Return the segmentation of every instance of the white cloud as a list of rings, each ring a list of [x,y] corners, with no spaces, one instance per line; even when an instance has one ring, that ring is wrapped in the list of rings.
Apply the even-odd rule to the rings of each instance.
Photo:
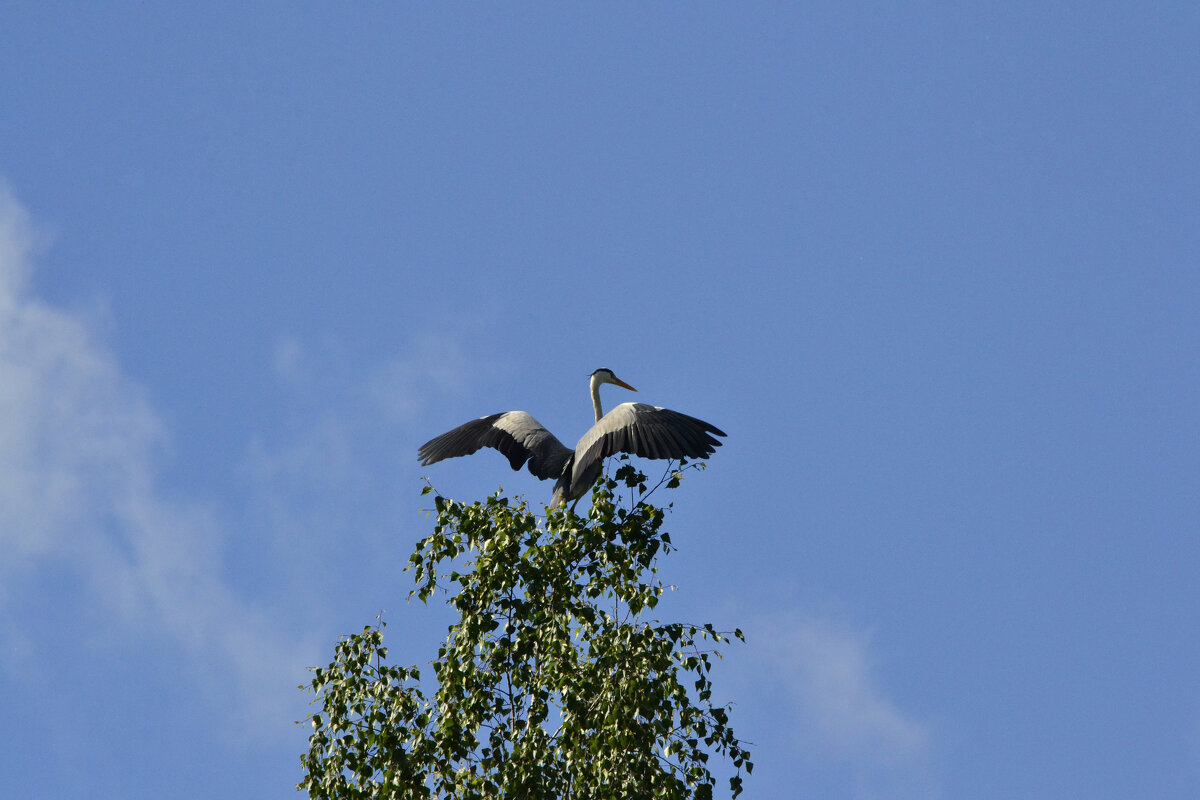
[[[871,657],[869,636],[848,626],[819,618],[799,614],[775,619],[761,626],[749,641],[762,643],[765,665],[771,674],[770,682],[781,690],[780,697],[791,715],[795,751],[828,764],[840,764],[853,778],[856,797],[928,797],[936,795],[929,772],[931,747],[929,727],[905,714],[888,698],[879,683]]]
[[[316,648],[279,632],[279,625],[237,595],[223,577],[222,531],[207,509],[164,493],[156,479],[165,438],[165,427],[109,351],[99,341],[88,318],[41,303],[29,290],[31,227],[27,216],[9,192],[0,189],[0,545],[5,555],[0,561],[0,604],[10,603],[18,591],[37,591],[41,574],[69,575],[93,617],[101,621],[98,639],[126,630],[165,636],[186,651],[198,675],[215,676],[234,687],[233,699],[253,724],[256,711],[277,716],[292,705],[306,665],[314,662]],[[38,635],[15,620],[0,630],[12,666],[38,656]]]
[[[841,753],[867,755],[885,762],[903,759],[924,751],[928,745],[928,734],[923,726],[906,718],[883,694],[872,674],[866,635],[843,628],[838,628],[826,621],[796,620],[783,629],[778,644],[779,666],[791,668],[792,692],[805,708],[814,727],[828,746]]]
[[[372,555],[396,557],[394,526],[403,504],[415,497],[416,483],[408,494],[402,489],[404,477],[416,478],[416,443],[404,439],[409,422],[430,403],[463,390],[476,375],[477,366],[466,356],[456,337],[427,334],[417,337],[384,361],[359,367],[346,347],[334,337],[307,339],[289,335],[277,339],[272,361],[282,389],[281,406],[287,410],[270,430],[252,438],[239,470],[251,499],[251,514],[260,520],[277,553],[304,539],[304,552],[292,552],[282,569],[291,571],[293,582],[306,585],[328,573],[337,550],[352,540],[356,547],[382,548]]]
[[[361,368],[353,365],[351,354],[342,342],[328,335],[313,342],[293,335],[281,335],[275,343],[272,356],[273,371],[283,384],[306,397],[316,397],[326,402],[326,407],[318,410],[328,419],[334,412],[344,416],[347,429],[356,421],[367,420],[376,432],[380,424],[401,425],[408,422],[436,397],[463,392],[487,367],[468,358],[456,336],[426,333],[417,336],[401,351],[381,363]]]
[[[298,339],[292,336],[283,336],[276,343],[273,356],[273,364],[276,374],[282,378],[297,383],[307,377],[305,373],[305,353],[302,345]]]
[[[396,356],[375,371],[367,384],[367,398],[377,411],[394,424],[409,422],[432,396],[462,392],[480,367],[469,360],[456,339],[427,335],[417,339],[410,353]]]

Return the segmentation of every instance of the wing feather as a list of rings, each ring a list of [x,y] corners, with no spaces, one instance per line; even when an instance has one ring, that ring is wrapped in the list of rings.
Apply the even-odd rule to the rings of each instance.
[[[669,409],[638,403],[623,403],[611,410],[585,434],[576,447],[571,489],[572,497],[588,489],[579,485],[590,475],[594,481],[599,462],[609,456],[622,452],[653,459],[708,458],[721,443],[715,436],[726,436],[724,432],[707,422]]]
[[[496,449],[508,458],[511,468],[518,471],[528,462],[529,472],[542,480],[559,477],[573,453],[527,412],[512,411],[483,417],[464,424],[427,442],[418,449],[418,457],[424,466],[449,458],[470,455],[485,447]]]

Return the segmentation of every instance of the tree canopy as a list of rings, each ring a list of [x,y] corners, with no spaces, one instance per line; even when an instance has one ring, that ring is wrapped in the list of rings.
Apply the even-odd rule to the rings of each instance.
[[[626,464],[597,484],[587,518],[558,508],[536,517],[522,500],[512,501],[498,492],[469,506],[435,494],[436,519],[432,533],[418,542],[409,563],[417,587],[409,594],[425,602],[443,595],[460,616],[432,661],[433,687],[423,682],[421,669],[389,664],[382,621],[338,642],[332,663],[313,670],[314,711],[308,752],[301,757],[306,776],[298,786],[312,797],[345,800],[364,798],[564,798],[652,798],[664,800],[711,797],[717,780],[707,764],[713,752],[731,760],[730,794],[736,798],[754,764],[729,725],[729,707],[713,704],[710,674],[717,644],[742,636],[740,629],[726,635],[711,624],[666,623],[648,618],[665,590],[657,575],[656,558],[672,550],[670,535],[662,529],[664,511],[647,500],[658,487],[676,488],[687,466],[673,467],[648,491],[646,476]]]

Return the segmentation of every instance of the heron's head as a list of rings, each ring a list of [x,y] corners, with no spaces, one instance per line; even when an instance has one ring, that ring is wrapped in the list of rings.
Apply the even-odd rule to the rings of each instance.
[[[637,391],[635,388],[616,377],[614,373],[608,368],[601,368],[594,371],[590,377],[594,385],[606,383],[617,385],[632,391]]]

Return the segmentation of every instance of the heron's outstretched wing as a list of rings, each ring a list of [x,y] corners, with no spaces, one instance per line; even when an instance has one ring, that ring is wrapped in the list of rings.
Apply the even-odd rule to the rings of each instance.
[[[480,418],[464,424],[427,442],[418,449],[418,456],[424,466],[448,458],[470,455],[485,447],[493,448],[506,455],[513,470],[520,470],[527,460],[529,472],[540,479],[558,478],[573,453],[527,412],[511,411]]]
[[[588,475],[594,482],[601,461],[608,456],[621,452],[656,459],[705,458],[711,456],[722,443],[713,436],[726,436],[723,431],[704,421],[672,410],[639,403],[624,403],[615,407],[590,429],[577,444],[572,472],[571,494],[576,497],[577,484],[588,483]],[[586,491],[586,486],[578,491]]]

